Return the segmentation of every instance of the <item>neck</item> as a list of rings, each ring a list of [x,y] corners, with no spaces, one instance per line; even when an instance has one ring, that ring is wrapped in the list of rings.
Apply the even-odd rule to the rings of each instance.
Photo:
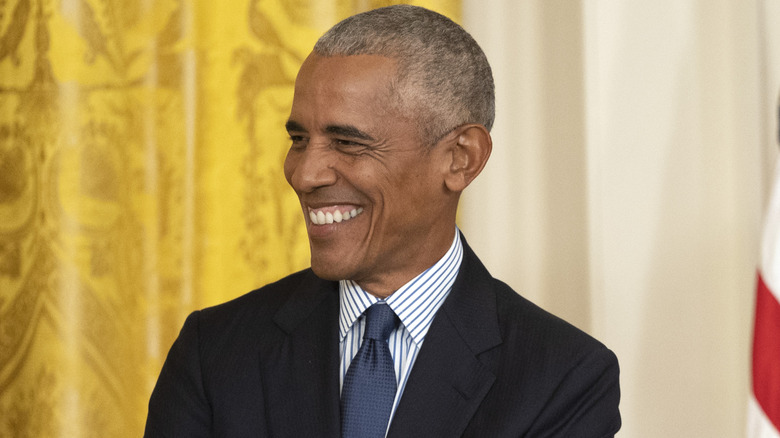
[[[428,256],[412,267],[408,267],[402,271],[392,272],[385,272],[371,278],[356,280],[355,281],[361,288],[370,294],[380,299],[386,299],[400,288],[432,266],[442,258],[452,246],[455,235],[449,233],[447,238],[443,238],[435,244],[427,244],[420,247],[418,251]],[[453,226],[453,234],[458,232],[457,227]]]

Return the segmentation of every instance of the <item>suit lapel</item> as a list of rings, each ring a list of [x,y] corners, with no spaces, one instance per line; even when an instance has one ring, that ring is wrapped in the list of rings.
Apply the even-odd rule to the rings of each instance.
[[[275,315],[274,321],[281,330],[281,335],[269,344],[268,352],[263,352],[269,357],[261,359],[264,391],[266,395],[265,403],[270,435],[283,437],[320,436],[339,437],[339,383],[338,370],[339,364],[338,343],[338,283],[321,280],[311,273],[300,285]]]
[[[492,364],[497,363],[498,347],[501,341],[497,318],[495,296],[490,285],[492,278],[463,239],[464,256],[460,271],[450,294],[434,319],[411,373],[389,431],[389,437],[424,436],[460,436],[495,380],[495,374]]]

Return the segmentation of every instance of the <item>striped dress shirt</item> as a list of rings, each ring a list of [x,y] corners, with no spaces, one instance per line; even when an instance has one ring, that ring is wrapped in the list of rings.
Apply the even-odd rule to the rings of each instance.
[[[460,268],[463,254],[460,232],[456,229],[455,237],[451,246],[445,255],[431,267],[404,285],[384,300],[399,318],[401,323],[388,339],[389,348],[393,359],[397,385],[397,390],[390,417],[391,422],[395,412],[411,370],[433,319],[438,310],[449,293]],[[339,321],[341,362],[340,367],[340,388],[343,387],[344,378],[350,364],[360,347],[365,324],[364,311],[373,304],[381,300],[365,291],[356,283],[350,280],[341,280],[339,284],[340,300],[340,317]]]

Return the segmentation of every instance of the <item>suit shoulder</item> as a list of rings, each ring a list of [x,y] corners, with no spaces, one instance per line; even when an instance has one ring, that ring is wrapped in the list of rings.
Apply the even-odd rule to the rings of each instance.
[[[243,308],[248,305],[259,303],[266,303],[270,304],[276,301],[282,301],[305,280],[308,276],[314,276],[310,269],[306,269],[289,275],[274,282],[253,290],[223,303],[203,309],[204,312],[215,312],[228,311],[233,308]]]
[[[496,280],[494,286],[501,343],[498,347],[483,354],[481,360],[494,371],[496,379],[480,408],[485,414],[474,416],[468,428],[476,433],[472,436],[568,436],[579,437],[612,436],[620,428],[619,401],[619,369],[616,356],[600,342],[571,324],[539,307],[518,294],[505,284]],[[505,416],[499,419],[493,412],[506,412]]]
[[[540,307],[516,292],[506,284],[499,280],[495,280],[498,317],[504,339],[510,341],[519,341],[528,348],[537,351],[545,351],[549,354],[571,356],[580,356],[588,354],[595,350],[607,350],[605,345],[572,324]]]
[[[308,310],[300,303],[309,303],[313,306],[335,288],[336,292],[338,286],[317,277],[308,269],[290,275],[280,280],[257,289],[224,303],[193,312],[187,319],[179,337],[196,339],[204,369],[218,369],[227,357],[242,357],[243,352],[259,349],[272,345],[284,336],[284,322],[289,321],[289,316],[279,317],[291,308],[299,311],[292,313],[304,318]]]
[[[238,322],[245,318],[249,318],[253,320],[270,320],[277,311],[302,284],[319,280],[309,268],[292,274],[235,298],[220,304],[202,309],[199,316],[201,324],[218,323],[222,321],[229,321]]]

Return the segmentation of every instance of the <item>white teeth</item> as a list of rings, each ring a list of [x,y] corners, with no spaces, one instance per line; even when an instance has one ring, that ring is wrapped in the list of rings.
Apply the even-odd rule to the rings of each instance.
[[[340,223],[351,219],[363,212],[363,208],[357,208],[350,211],[341,211],[337,210],[331,213],[331,212],[324,213],[323,211],[317,211],[311,210],[309,213],[309,217],[312,224],[317,225],[323,225],[327,224]]]

